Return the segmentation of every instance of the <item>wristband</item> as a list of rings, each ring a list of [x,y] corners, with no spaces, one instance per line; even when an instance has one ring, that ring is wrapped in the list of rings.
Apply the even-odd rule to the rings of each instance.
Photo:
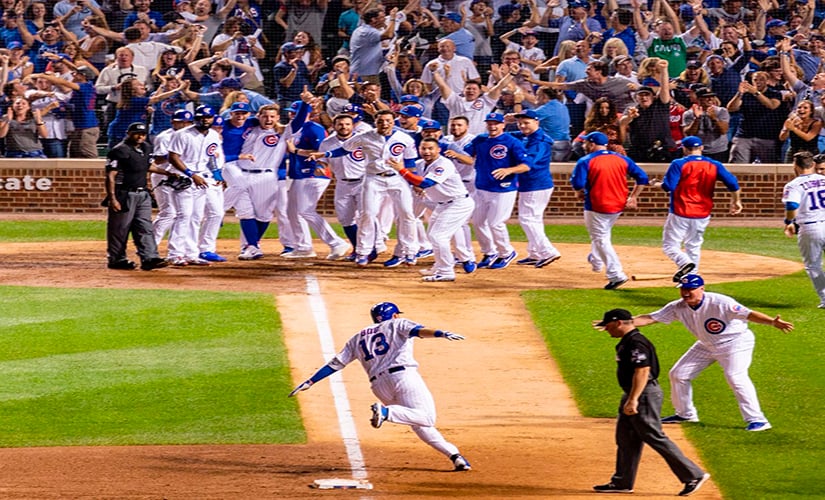
[[[188,168],[184,171],[185,176],[192,177],[194,174],[192,170]]]
[[[787,225],[792,224],[794,221],[795,220],[787,219],[788,218],[784,219],[784,224]]]
[[[331,158],[332,156],[331,152],[330,151],[326,151],[325,153],[324,151],[324,157],[327,158]]]
[[[435,330],[434,335],[434,337],[442,337],[444,336],[444,332],[441,330]]]

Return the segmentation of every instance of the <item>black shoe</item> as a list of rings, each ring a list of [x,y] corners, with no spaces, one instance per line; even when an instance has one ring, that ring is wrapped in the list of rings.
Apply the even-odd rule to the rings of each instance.
[[[685,264],[679,268],[672,278],[672,282],[678,283],[681,279],[683,277],[688,274],[695,269],[696,265],[690,261],[689,263]]]
[[[633,489],[620,487],[611,482],[606,484],[593,486],[593,490],[599,493],[633,493]]]
[[[611,281],[607,284],[604,287],[605,290],[613,290],[620,287],[621,286],[627,282],[627,278],[615,281]]]
[[[145,271],[149,271],[155,269],[167,267],[170,264],[166,260],[159,257],[156,257],[143,261],[141,265],[141,269]]]
[[[126,260],[119,260],[117,261],[113,261],[109,262],[107,266],[109,269],[124,270],[133,270],[136,268],[136,264],[132,261]]]
[[[684,489],[677,494],[680,496],[688,496],[699,490],[701,487],[711,476],[709,473],[704,473],[702,477],[685,483]]]

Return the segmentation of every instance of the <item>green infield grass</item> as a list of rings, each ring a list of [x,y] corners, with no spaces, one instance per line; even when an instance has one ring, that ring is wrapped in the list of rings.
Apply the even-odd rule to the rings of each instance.
[[[285,397],[291,384],[279,319],[272,295],[244,293],[184,292],[156,290],[119,290],[0,287],[2,310],[0,344],[0,447],[87,445],[233,443],[303,443],[306,437],[295,402]]]
[[[822,402],[825,398],[825,338],[822,325],[825,312],[816,308],[818,301],[805,272],[786,277],[755,282],[708,284],[707,290],[731,295],[743,304],[772,316],[778,314],[795,324],[795,331],[787,335],[769,326],[751,324],[757,339],[751,373],[763,410],[774,428],[764,432],[746,432],[732,392],[717,364],[706,370],[694,381],[694,400],[700,415],[701,423],[684,424],[684,428],[726,498],[747,500],[822,498],[822,465],[825,461],[825,429],[822,425]],[[616,307],[626,308],[636,315],[651,312],[680,297],[675,287],[628,289],[610,293],[600,290],[553,290],[524,292],[524,298],[582,413],[590,417],[615,417],[621,392],[615,377],[615,341],[607,333],[593,330],[589,321],[601,318],[604,311]],[[666,394],[663,416],[672,414],[667,371],[696,339],[679,323],[653,325],[641,329],[656,345],[662,369],[659,380]],[[605,443],[605,452],[612,455],[614,443]],[[604,478],[608,479],[613,470],[604,470]]]

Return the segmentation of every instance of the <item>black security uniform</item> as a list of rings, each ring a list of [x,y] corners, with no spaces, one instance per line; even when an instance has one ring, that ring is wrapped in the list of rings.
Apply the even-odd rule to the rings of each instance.
[[[618,487],[629,489],[633,488],[644,443],[646,443],[664,458],[671,469],[681,482],[687,483],[703,476],[703,470],[686,457],[681,451],[662,431],[660,415],[663,398],[663,392],[657,381],[659,373],[659,363],[654,346],[638,329],[634,329],[623,336],[616,347],[617,373],[618,381],[624,392],[620,403],[615,435],[617,448],[616,471],[610,481]],[[650,366],[649,380],[639,399],[638,413],[633,415],[624,415],[623,408],[631,389],[634,372],[638,368],[642,368]]]
[[[131,232],[144,269],[161,267],[158,263],[162,261],[159,257],[152,227],[152,200],[147,185],[147,175],[152,157],[152,147],[148,143],[130,144],[128,137],[111,149],[107,155],[106,173],[108,177],[112,171],[117,171],[114,194],[121,206],[121,210],[117,212],[113,210],[111,201],[109,205],[107,231],[107,247],[109,267],[127,269],[131,267],[126,255],[126,249],[129,233]]]

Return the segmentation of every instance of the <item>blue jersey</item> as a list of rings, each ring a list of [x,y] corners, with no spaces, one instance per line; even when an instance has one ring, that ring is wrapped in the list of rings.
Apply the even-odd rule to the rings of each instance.
[[[326,136],[326,131],[323,126],[315,122],[310,121],[303,124],[300,131],[300,136],[295,145],[297,149],[318,150],[322,141]],[[293,179],[299,179],[316,177],[315,171],[318,166],[316,162],[306,157],[291,153],[289,164],[288,176]]]
[[[502,134],[494,138],[489,137],[487,133],[476,136],[464,149],[468,155],[475,157],[475,168],[476,172],[475,187],[481,190],[493,192],[508,192],[518,190],[517,178],[515,174],[509,175],[503,179],[497,180],[492,176],[492,172],[500,168],[507,168],[522,164],[530,165],[525,148],[519,140],[508,134]]]
[[[173,96],[156,103],[153,106],[154,111],[152,115],[152,134],[156,135],[166,130],[171,128],[171,121],[175,112],[186,108],[188,101],[182,100],[180,94],[175,94]]]
[[[225,157],[225,161],[237,161],[243,146],[246,131],[251,127],[259,125],[258,118],[249,118],[240,126],[235,126],[229,121],[224,121],[222,133],[223,145],[223,149]]]
[[[518,174],[518,192],[527,192],[551,189],[554,185],[550,169],[550,164],[552,156],[552,150],[553,140],[539,128],[538,130],[526,137],[522,132],[515,132],[511,134],[524,144],[529,160],[528,165],[531,167],[529,171]]]

